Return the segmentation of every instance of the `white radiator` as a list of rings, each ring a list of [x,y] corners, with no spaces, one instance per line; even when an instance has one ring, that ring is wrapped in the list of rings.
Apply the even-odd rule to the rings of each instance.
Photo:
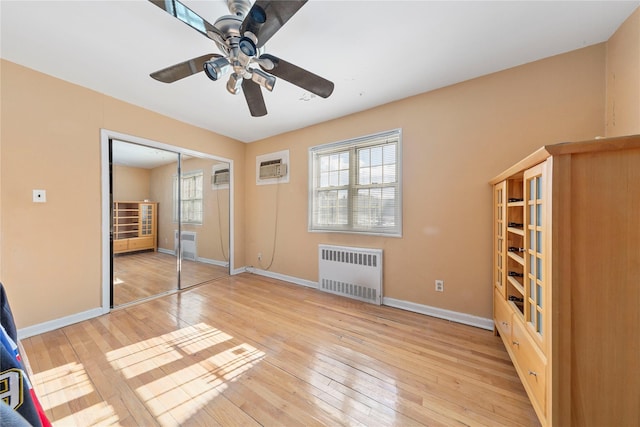
[[[182,231],[180,242],[181,246],[182,258],[184,259],[196,261],[197,260],[196,243],[196,233],[189,231]],[[178,230],[175,230],[175,237],[174,250],[177,256],[178,252]]]
[[[379,305],[382,303],[382,249],[373,249],[323,245],[319,245],[319,279],[318,286],[320,290]]]

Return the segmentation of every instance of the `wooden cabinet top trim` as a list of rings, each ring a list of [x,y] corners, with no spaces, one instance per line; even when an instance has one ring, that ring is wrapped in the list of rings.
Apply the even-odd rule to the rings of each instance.
[[[489,183],[493,185],[506,179],[521,175],[522,171],[542,162],[551,156],[603,151],[611,151],[627,149],[640,149],[640,134],[625,136],[608,138],[604,138],[575,142],[567,142],[543,146],[534,152],[492,179]]]

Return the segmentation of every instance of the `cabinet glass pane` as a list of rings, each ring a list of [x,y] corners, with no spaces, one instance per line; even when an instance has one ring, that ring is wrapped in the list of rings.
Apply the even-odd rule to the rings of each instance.
[[[542,313],[537,311],[536,310],[537,316],[537,320],[536,331],[541,334],[542,334],[543,326],[543,322]]]
[[[536,248],[538,253],[542,253],[542,246],[543,248],[542,241],[542,233],[541,231],[537,231],[536,234]]]
[[[536,312],[535,305],[532,303],[530,303],[529,306],[529,321],[534,324],[535,324]]]
[[[530,233],[529,240],[529,249],[534,250],[535,250],[534,244],[535,242],[534,236],[535,238],[535,232],[534,230],[530,230],[529,235]]]
[[[535,205],[529,205],[529,215],[528,224],[530,225],[534,225],[535,221]]]
[[[537,288],[537,292],[536,296],[537,302],[538,307],[542,308],[543,304],[542,299],[542,288],[539,284],[535,287]]]
[[[534,279],[529,278],[529,295],[531,299],[535,299],[535,283]]]
[[[538,280],[542,280],[542,259],[540,258],[536,258],[536,277]]]
[[[535,180],[537,184],[537,199],[541,199],[542,197],[542,177],[539,177],[535,179]]]
[[[535,179],[533,179],[529,181],[530,187],[529,196],[528,200],[535,200]]]
[[[542,224],[542,204],[538,204],[537,206],[536,219],[536,224],[537,226],[541,226]]]

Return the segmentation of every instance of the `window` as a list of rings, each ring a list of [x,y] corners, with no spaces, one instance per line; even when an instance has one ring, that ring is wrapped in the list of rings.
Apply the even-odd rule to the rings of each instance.
[[[198,224],[202,224],[203,212],[203,172],[200,170],[183,174],[181,178],[181,186],[180,190],[181,204],[181,218],[182,223]],[[176,176],[174,180],[174,222],[178,222],[178,177]]]
[[[401,150],[401,130],[391,131],[347,141],[314,147],[309,149],[309,231],[332,231],[387,235],[400,237],[402,232],[401,221],[401,170],[400,166]]]

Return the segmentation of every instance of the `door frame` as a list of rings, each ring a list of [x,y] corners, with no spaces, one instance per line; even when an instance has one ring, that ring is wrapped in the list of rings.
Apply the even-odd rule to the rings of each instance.
[[[101,128],[100,132],[101,150],[101,203],[102,219],[101,230],[102,240],[101,244],[102,256],[102,283],[101,288],[102,310],[103,314],[110,312],[111,298],[112,265],[111,236],[111,201],[110,140],[114,139],[165,150],[185,155],[211,159],[228,163],[230,172],[229,195],[229,275],[233,274],[234,270],[234,187],[233,160],[214,155],[135,136]]]

